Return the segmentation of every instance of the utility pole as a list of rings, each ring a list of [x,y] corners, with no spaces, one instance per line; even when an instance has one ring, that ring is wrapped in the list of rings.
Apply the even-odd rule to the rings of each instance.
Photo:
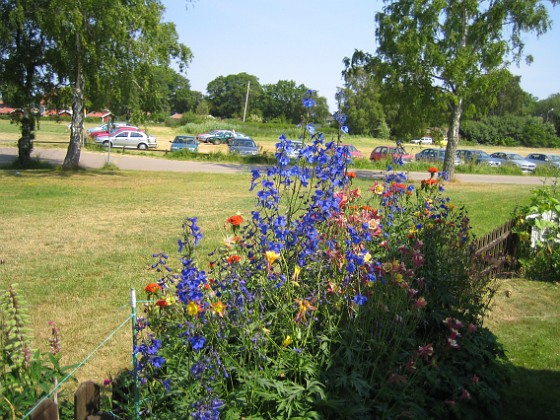
[[[244,110],[243,115],[243,123],[245,123],[247,108],[249,95],[250,85],[250,81],[248,81],[247,90],[246,94]]]

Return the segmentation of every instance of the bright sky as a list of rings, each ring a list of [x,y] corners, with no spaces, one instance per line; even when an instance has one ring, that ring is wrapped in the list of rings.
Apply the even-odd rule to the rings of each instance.
[[[192,3],[185,0],[161,0],[167,9],[165,20],[175,22],[180,41],[190,48],[194,57],[186,75],[190,81],[192,89],[206,94],[207,84],[218,77],[244,72],[256,76],[261,84],[276,83],[280,80],[291,80],[318,91],[319,95],[326,97],[332,112],[336,106],[334,97],[337,87],[344,85],[340,74],[344,68],[342,61],[344,57],[350,57],[355,49],[375,53],[375,12],[381,10],[383,2],[378,0],[198,0]],[[537,40],[533,35],[525,35],[526,48],[525,53],[534,55],[534,62],[529,66],[512,67],[511,72],[521,76],[521,87],[527,92],[542,100],[560,91],[560,57],[558,45],[560,41],[560,7],[556,7],[551,13],[553,29]]]

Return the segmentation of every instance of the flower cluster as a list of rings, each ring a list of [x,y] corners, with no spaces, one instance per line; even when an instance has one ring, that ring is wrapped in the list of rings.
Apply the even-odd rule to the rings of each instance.
[[[430,282],[434,266],[426,240],[433,240],[433,231],[445,238],[446,250],[464,249],[469,239],[468,219],[455,216],[455,209],[443,195],[442,175],[430,167],[430,182],[423,182],[418,190],[407,179],[406,174],[389,170],[383,182],[377,182],[362,191],[354,174],[348,172],[349,154],[333,142],[328,142],[308,124],[306,128],[311,137],[294,161],[286,157],[291,145],[284,135],[279,138],[276,166],[252,171],[251,190],[256,192],[256,207],[246,219],[239,213],[226,218],[225,227],[231,230],[222,247],[211,253],[206,271],[199,268],[191,253],[202,237],[196,218],[185,219],[183,239],[179,240],[180,270],[170,270],[166,254],[155,254],[154,268],[162,277],[145,287],[150,300],[138,327],[143,338],[136,349],[145,395],[153,411],[170,409],[178,399],[193,418],[217,418],[221,415],[230,416],[326,417],[397,416],[406,408],[397,399],[378,403],[392,394],[385,390],[412,383],[424,384],[419,366],[430,367],[437,351],[445,347],[438,339],[445,312],[438,306],[441,299]],[[450,333],[448,344],[453,348],[461,328],[454,313],[446,318]],[[313,107],[313,91],[302,100],[305,107]],[[342,404],[324,401],[330,395],[338,395]],[[393,412],[376,411],[385,403]],[[342,126],[346,117],[340,113],[336,118]],[[174,400],[168,398],[168,389],[173,389]]]

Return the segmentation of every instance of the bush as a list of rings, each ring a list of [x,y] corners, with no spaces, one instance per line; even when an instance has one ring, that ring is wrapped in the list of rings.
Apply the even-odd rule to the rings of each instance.
[[[521,239],[520,262],[525,272],[526,278],[545,281],[560,281],[560,190],[558,186],[558,177],[552,184],[543,186],[533,191],[530,202],[527,206],[523,206],[516,209],[514,215],[517,220],[516,231]]]
[[[31,333],[28,327],[28,320],[25,300],[18,291],[16,285],[11,285],[0,298],[0,418],[22,418],[26,412],[32,408],[39,399],[47,394],[55,386],[55,380],[60,380],[67,368],[61,368],[59,364],[60,357],[58,354],[60,350],[59,329],[50,321],[51,336],[49,340],[50,352],[44,353],[31,348]]]

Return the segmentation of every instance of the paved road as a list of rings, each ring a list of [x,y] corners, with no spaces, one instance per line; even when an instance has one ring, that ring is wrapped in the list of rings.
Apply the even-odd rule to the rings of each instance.
[[[214,163],[191,161],[176,161],[167,159],[146,157],[142,156],[123,155],[115,150],[110,154],[110,161],[120,169],[127,170],[161,171],[184,172],[234,173],[245,173],[258,165],[246,165],[227,163]],[[456,174],[455,179],[460,182],[471,183],[482,183],[530,185],[543,185],[544,179],[533,176],[477,175],[468,174]],[[108,154],[100,152],[81,151],[80,167],[96,169],[101,168],[107,162]],[[56,164],[62,164],[66,153],[65,149],[36,148],[31,156]],[[0,147],[0,166],[12,162],[17,156],[17,147]],[[358,177],[369,179],[383,179],[384,171],[374,170],[361,170],[355,170]],[[425,179],[428,174],[420,173],[409,173],[409,178],[415,180]]]

